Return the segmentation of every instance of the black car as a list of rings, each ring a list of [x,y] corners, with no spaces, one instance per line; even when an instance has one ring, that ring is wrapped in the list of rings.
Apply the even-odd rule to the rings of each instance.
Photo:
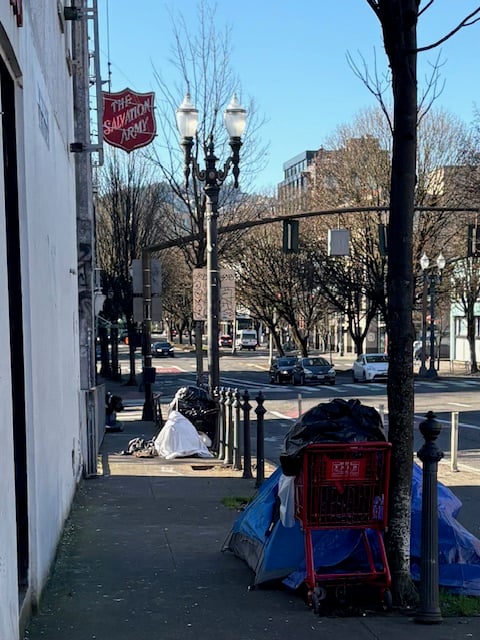
[[[272,363],[269,370],[270,382],[272,383],[279,384],[283,382],[294,382],[294,376],[295,368],[298,362],[297,357],[287,356],[283,356],[275,359]]]
[[[329,362],[325,357],[313,356],[315,357],[303,357],[299,359],[294,371],[294,383],[303,385],[307,382],[312,383],[316,382],[333,385],[335,384],[335,378],[336,374],[333,363]]]
[[[174,349],[172,345],[168,342],[164,341],[165,342],[157,342],[152,345],[152,356],[163,357],[174,357]]]

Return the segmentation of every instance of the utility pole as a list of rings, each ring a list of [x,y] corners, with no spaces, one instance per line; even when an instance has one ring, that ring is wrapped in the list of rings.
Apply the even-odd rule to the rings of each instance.
[[[77,234],[78,260],[77,267],[79,307],[80,389],[90,390],[95,385],[95,332],[93,303],[94,295],[94,273],[93,269],[94,251],[94,230],[92,168],[91,156],[89,152],[75,153]],[[87,145],[90,141],[89,78],[88,20],[82,17],[72,21],[72,41],[74,65],[73,70],[74,124],[74,141]],[[87,16],[87,0],[76,0],[75,4],[81,15]]]

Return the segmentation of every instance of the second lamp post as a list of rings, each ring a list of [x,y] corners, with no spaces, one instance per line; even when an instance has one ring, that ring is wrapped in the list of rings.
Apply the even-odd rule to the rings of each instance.
[[[207,312],[209,389],[212,393],[220,384],[219,359],[219,341],[220,287],[218,257],[217,228],[219,191],[231,168],[234,178],[234,186],[238,188],[239,164],[239,152],[242,144],[241,139],[246,123],[246,110],[241,107],[235,94],[224,113],[224,123],[230,138],[231,155],[224,164],[223,169],[217,169],[216,164],[218,159],[214,154],[213,133],[203,145],[205,153],[205,170],[200,169],[192,152],[198,124],[198,111],[191,102],[189,93],[176,111],[177,126],[182,139],[181,144],[184,150],[184,166],[185,184],[187,188],[191,165],[193,174],[197,180],[204,183],[204,191],[206,199],[207,247]]]
[[[437,282],[441,282],[442,272],[447,262],[441,252],[436,259],[437,273],[432,272],[428,273],[429,263],[429,259],[425,252],[424,252],[420,260],[420,264],[424,275],[422,332],[421,367],[419,373],[419,377],[436,378],[438,374],[435,368],[435,291]],[[427,370],[425,365],[426,359],[426,331],[427,327],[426,308],[427,282],[430,296],[430,356],[429,369]]]

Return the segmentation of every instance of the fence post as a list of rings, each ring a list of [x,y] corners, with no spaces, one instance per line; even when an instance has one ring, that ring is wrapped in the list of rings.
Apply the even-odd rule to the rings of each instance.
[[[264,394],[260,391],[256,398],[257,404],[255,411],[257,418],[257,450],[256,457],[257,463],[256,488],[260,487],[264,480],[264,414],[267,412],[263,405],[264,401]]]
[[[233,405],[234,409],[233,438],[233,470],[242,470],[241,451],[241,441],[240,434],[241,430],[240,411],[240,393],[235,388]]]
[[[153,401],[154,421],[158,431],[164,426],[164,422],[162,414],[161,403],[161,393],[159,392],[153,394]]]
[[[233,461],[233,431],[232,416],[233,394],[232,389],[228,387],[227,395],[227,399],[225,404],[226,412],[225,446],[225,450],[224,465],[231,465]]]
[[[218,419],[219,431],[218,454],[218,458],[221,459],[225,456],[225,430],[226,418],[225,413],[226,391],[224,387],[221,387],[219,395],[219,415]]]
[[[378,411],[378,412],[380,416],[383,429],[384,429],[386,440],[388,440],[388,429],[385,428],[385,405],[383,404],[379,404]]]
[[[252,479],[251,458],[250,426],[250,411],[252,407],[249,403],[249,395],[248,390],[245,390],[242,398],[243,400],[242,408],[243,412],[243,424],[244,446],[244,465],[243,478],[248,479]]]
[[[415,621],[420,623],[433,624],[441,623],[442,619],[439,602],[438,513],[438,489],[437,480],[438,462],[442,459],[443,455],[436,442],[441,430],[441,425],[432,411],[428,411],[426,419],[420,423],[419,428],[425,442],[417,453],[423,464],[421,535],[420,583],[419,588],[420,602]]]
[[[451,412],[451,454],[450,467],[452,471],[458,471],[458,448],[459,426],[459,412]]]

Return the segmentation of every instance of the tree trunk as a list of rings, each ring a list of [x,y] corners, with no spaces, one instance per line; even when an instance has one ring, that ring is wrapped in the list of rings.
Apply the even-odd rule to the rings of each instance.
[[[363,353],[363,344],[364,340],[362,336],[358,336],[357,334],[351,334],[354,342],[355,346],[356,355],[359,356]]]
[[[395,605],[412,605],[417,596],[410,574],[411,485],[412,481],[414,394],[412,351],[413,347],[413,325],[412,320],[413,298],[412,247],[415,181],[416,183],[416,137],[417,133],[416,32],[419,0],[399,0],[395,2],[383,2],[381,18],[385,46],[391,67],[394,102],[394,121],[389,225],[388,229],[387,326],[390,363],[387,387],[389,414],[389,439],[392,443],[392,461],[390,483],[389,524],[386,536],[387,549],[392,576],[392,590]]]
[[[474,308],[475,302],[473,302],[468,304],[467,315],[467,338],[470,350],[470,373],[478,373],[478,366],[476,356],[476,347],[475,324],[475,317]]]
[[[277,348],[278,354],[280,356],[285,356],[285,351],[282,344],[281,337],[275,332],[274,336],[274,340]]]

